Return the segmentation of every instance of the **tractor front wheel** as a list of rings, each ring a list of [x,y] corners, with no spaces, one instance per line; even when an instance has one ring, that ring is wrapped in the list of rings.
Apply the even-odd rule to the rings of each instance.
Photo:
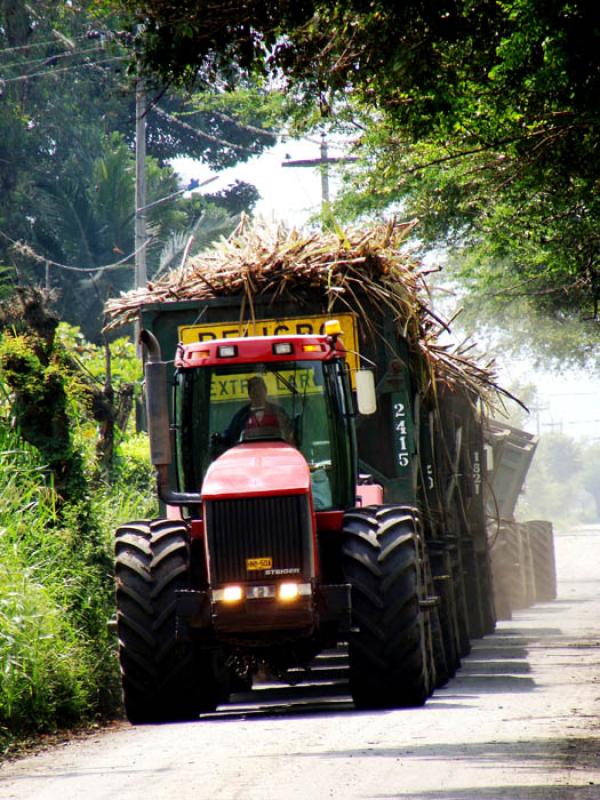
[[[193,720],[203,711],[211,711],[227,699],[227,675],[223,653],[213,650],[198,650],[192,642],[179,642],[176,635],[176,590],[190,588],[190,562],[188,537],[185,525],[167,520],[133,522],[119,528],[115,534],[117,625],[124,703],[128,719],[135,724]]]

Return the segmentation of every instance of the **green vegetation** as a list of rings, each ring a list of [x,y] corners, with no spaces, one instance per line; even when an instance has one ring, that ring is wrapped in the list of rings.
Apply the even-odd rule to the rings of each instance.
[[[237,0],[209,7],[187,0],[174,4],[165,0],[103,0],[102,6],[124,9],[145,26],[137,41],[148,67],[165,82],[202,83],[207,74],[235,84],[236,75],[250,71],[260,80],[273,80],[296,100],[298,124],[344,134],[358,160],[348,171],[348,181],[335,210],[346,217],[397,212],[420,219],[417,235],[423,247],[452,247],[456,255],[456,275],[476,294],[504,306],[519,298],[561,322],[568,317],[582,320],[597,346],[600,299],[598,160],[600,133],[597,100],[600,89],[600,40],[596,4],[587,0],[477,0],[453,0],[438,3],[346,0],[248,4]]]
[[[195,252],[234,227],[238,214],[252,208],[258,197],[255,187],[238,182],[217,193],[184,198],[170,159],[187,155],[219,171],[248,160],[276,142],[276,131],[291,123],[300,134],[315,129],[344,135],[356,160],[347,170],[344,188],[327,221],[401,213],[419,217],[417,232],[422,249],[444,247],[450,254],[450,272],[468,296],[466,320],[479,334],[497,324],[517,345],[556,365],[568,362],[598,366],[598,318],[600,302],[598,112],[600,52],[596,4],[588,0],[452,0],[436,3],[353,0],[206,4],[193,0],[0,0],[0,589],[0,749],[19,736],[112,712],[120,702],[113,641],[106,625],[113,609],[112,533],[119,521],[152,516],[156,510],[146,437],[133,432],[132,408],[139,394],[140,374],[132,343],[122,338],[109,344],[100,335],[103,300],[133,286],[135,53],[146,66],[148,145],[148,271],[151,280],[178,262],[193,233]],[[581,447],[565,437],[545,436],[534,464],[519,516],[572,519],[576,498],[586,507],[581,520],[600,517],[599,447]],[[16,284],[52,287],[54,293],[15,289]],[[498,351],[509,345],[493,330]]]
[[[551,519],[555,525],[567,527],[577,523],[591,523],[600,521],[600,446],[593,444],[584,445],[563,434],[543,434],[540,440],[526,483],[526,490],[520,499],[517,510],[517,519]]]
[[[20,737],[115,713],[120,703],[120,687],[115,652],[116,642],[107,625],[114,612],[112,565],[112,540],[115,527],[123,520],[155,516],[156,510],[146,437],[132,431],[131,422],[118,437],[109,473],[102,475],[97,471],[96,438],[97,424],[91,413],[84,382],[77,378],[67,356],[84,355],[88,376],[103,380],[104,354],[83,340],[79,332],[62,324],[50,355],[54,379],[62,388],[60,413],[50,406],[38,414],[37,445],[23,439],[30,434],[17,412],[27,408],[22,395],[17,403],[14,374],[0,374],[1,409],[0,428],[0,753]],[[5,331],[0,340],[0,349],[5,367],[7,353],[20,352],[20,361],[10,360],[11,369],[22,367],[21,379],[32,379],[33,402],[38,401],[34,389],[42,391],[47,381],[28,372],[31,365],[39,369],[34,335],[16,337],[12,331]],[[139,367],[130,344],[117,343],[113,377],[117,393],[121,380],[140,380]],[[53,430],[51,414],[57,419],[64,410],[69,433],[67,444],[53,461],[38,427]],[[61,478],[67,461],[77,464],[77,491],[72,493]]]
[[[81,327],[88,339],[99,342],[103,303],[108,297],[133,287],[135,161],[135,70],[129,69],[135,52],[122,16],[86,0],[74,4],[65,0],[0,0],[0,267],[13,285],[26,282],[58,289],[55,302],[62,318]],[[200,105],[175,90],[164,92],[147,83],[145,116],[147,125],[147,219],[149,242],[146,251],[149,278],[181,254],[192,232],[198,245],[236,227],[239,210],[249,211],[259,195],[253,186],[238,182],[210,196],[204,193],[186,197],[169,160],[186,155],[219,169],[244,161],[273,144],[276,136],[262,126],[271,124],[259,106],[252,112],[252,92],[242,96],[238,104],[205,101]]]
[[[524,491],[519,500],[515,517],[520,520],[535,519],[548,519],[560,527],[581,523],[600,522],[600,445],[593,440],[582,442],[562,433],[542,433],[528,474]],[[542,399],[534,383],[515,382],[508,389],[519,398],[530,408],[534,408]],[[507,422],[514,427],[525,429],[528,423],[528,413],[514,403],[508,403],[503,414],[497,414],[498,420]]]
[[[600,374],[600,349],[598,339],[598,323],[591,318],[579,319],[567,312],[547,313],[535,305],[535,299],[524,297],[508,297],[502,290],[485,292],[480,291],[467,281],[455,282],[457,301],[449,316],[460,307],[464,311],[456,320],[454,327],[477,341],[480,348],[502,360],[510,356],[529,360],[537,367],[562,373],[569,368],[587,368],[593,373]],[[451,272],[460,266],[456,260],[449,268]]]

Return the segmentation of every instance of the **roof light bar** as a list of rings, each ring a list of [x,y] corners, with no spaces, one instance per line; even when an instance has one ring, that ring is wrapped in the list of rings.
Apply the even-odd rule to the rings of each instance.
[[[275,342],[272,347],[273,354],[278,355],[288,355],[293,353],[293,346],[291,342]]]
[[[220,358],[229,358],[236,357],[238,353],[238,349],[236,345],[222,345],[217,348],[217,353]]]

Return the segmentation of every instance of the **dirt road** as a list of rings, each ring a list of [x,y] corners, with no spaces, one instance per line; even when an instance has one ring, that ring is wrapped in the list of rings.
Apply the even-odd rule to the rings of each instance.
[[[132,800],[161,798],[235,800],[318,800],[332,798],[404,798],[427,800],[600,800],[600,531],[599,527],[579,530],[557,537],[559,600],[515,614],[513,621],[499,624],[497,633],[475,644],[458,677],[433,697],[424,709],[373,713],[356,713],[342,687],[327,684],[325,670],[322,684],[262,688],[194,724],[133,728],[128,725],[0,767],[0,797],[45,800]]]

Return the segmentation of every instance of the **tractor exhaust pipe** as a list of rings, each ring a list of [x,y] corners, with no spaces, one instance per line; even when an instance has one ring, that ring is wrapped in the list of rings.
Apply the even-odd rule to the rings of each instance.
[[[144,367],[145,383],[146,409],[152,464],[156,467],[158,496],[163,502],[169,505],[185,506],[198,504],[202,501],[199,493],[186,493],[172,491],[169,487],[169,467],[172,461],[171,433],[169,416],[168,397],[167,363],[162,361],[160,345],[156,337],[149,331],[142,328],[139,338],[147,356]]]
[[[172,460],[167,391],[167,364],[162,361],[159,342],[153,334],[143,329],[140,333],[140,341],[146,349],[147,359],[144,366],[146,405],[152,463],[156,466],[169,466]]]

